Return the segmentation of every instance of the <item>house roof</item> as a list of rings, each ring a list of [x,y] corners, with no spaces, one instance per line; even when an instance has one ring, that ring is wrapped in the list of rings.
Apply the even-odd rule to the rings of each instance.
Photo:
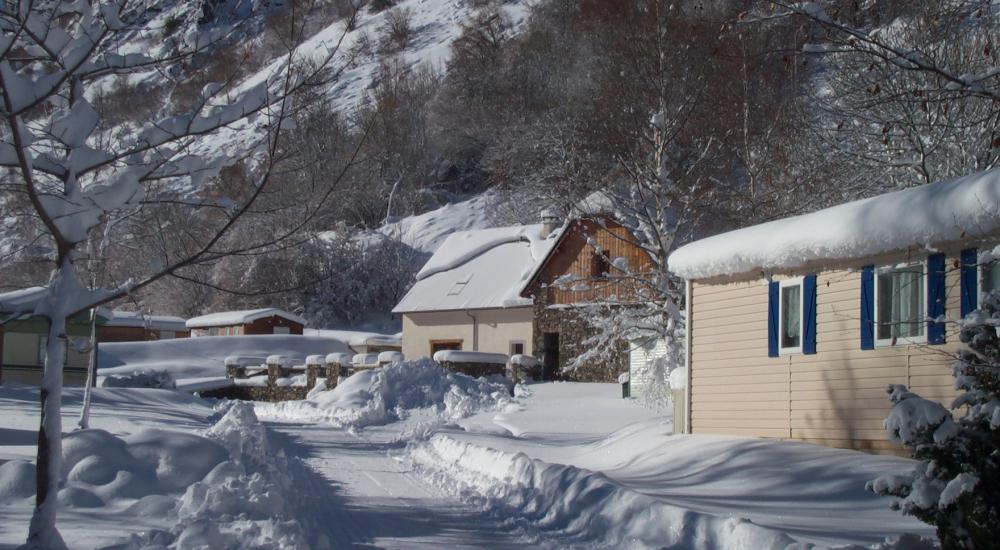
[[[306,322],[302,317],[277,308],[264,308],[260,309],[221,312],[209,314],[189,319],[186,323],[186,328],[198,328],[247,324],[260,319],[277,316],[305,326]]]
[[[993,236],[1000,232],[1000,168],[921,186],[843,204],[808,214],[787,218],[724,233],[694,242],[679,248],[669,256],[668,265],[671,271],[687,279],[702,279],[758,272],[790,270],[819,261],[858,259],[918,247],[933,248],[947,243],[966,242]]]
[[[542,236],[543,224],[507,227],[451,233],[417,275],[417,282],[395,307],[393,313],[521,307],[530,305],[531,301],[520,295],[557,242],[560,231],[555,231],[546,237]]]
[[[105,313],[109,319],[103,325],[111,327],[138,327],[147,328],[152,330],[181,331],[187,330],[185,319],[175,316],[147,315],[140,312],[122,311],[117,310]]]

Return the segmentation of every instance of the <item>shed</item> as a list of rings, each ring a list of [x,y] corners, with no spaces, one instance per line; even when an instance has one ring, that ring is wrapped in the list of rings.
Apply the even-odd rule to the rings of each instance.
[[[184,338],[190,336],[190,332],[187,328],[185,319],[176,316],[152,315],[136,312],[114,310],[106,313],[108,319],[98,330],[98,342],[121,342],[155,340],[177,338]]]
[[[191,337],[281,334],[291,334],[302,335],[306,322],[302,317],[280,309],[272,308],[221,312],[209,314],[189,319],[186,323],[186,327],[191,330]]]

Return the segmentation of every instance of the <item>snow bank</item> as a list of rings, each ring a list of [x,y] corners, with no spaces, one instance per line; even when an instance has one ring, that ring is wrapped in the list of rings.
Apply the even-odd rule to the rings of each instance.
[[[306,401],[256,404],[258,413],[269,418],[298,421],[325,421],[341,427],[361,427],[387,424],[406,417],[411,409],[434,409],[443,419],[452,420],[467,417],[480,410],[500,410],[511,401],[510,392],[505,384],[484,379],[478,379],[449,371],[427,359],[405,362],[354,374],[331,391],[311,392]]]
[[[438,434],[410,449],[408,455],[419,469],[438,486],[461,496],[470,497],[484,508],[511,517],[513,522],[530,534],[556,536],[569,545],[605,545],[612,547],[623,545],[640,548],[705,548],[743,550],[758,550],[787,547],[797,542],[783,532],[757,525],[745,519],[717,517],[667,505],[643,494],[617,485],[602,474],[565,465],[549,464],[520,453],[508,453],[455,440],[447,436]]]
[[[404,356],[401,352],[397,351],[383,351],[378,354],[378,363],[399,363],[404,361]]]
[[[99,346],[98,356],[99,374],[104,375],[119,374],[130,375],[134,370],[146,369],[171,372],[175,379],[225,377],[226,358],[230,356],[253,360],[251,364],[261,364],[256,359],[277,355],[288,357],[300,365],[309,354],[352,353],[349,347],[341,341],[321,337],[292,335],[262,335],[257,336],[226,336],[177,339],[141,342],[106,343]]]
[[[836,206],[808,214],[775,221],[725,233],[691,243],[678,249],[669,256],[668,265],[671,271],[688,280],[735,274],[797,268],[812,261],[860,258],[918,246],[931,247],[947,242],[985,237],[1000,229],[1000,168],[959,178],[925,185]]]
[[[437,362],[481,363],[506,365],[509,359],[507,355],[499,353],[492,353],[452,350],[442,350],[434,353],[433,359]]]

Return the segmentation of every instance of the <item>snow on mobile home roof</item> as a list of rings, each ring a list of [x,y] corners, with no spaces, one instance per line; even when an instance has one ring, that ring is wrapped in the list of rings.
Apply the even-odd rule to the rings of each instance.
[[[0,313],[26,313],[34,311],[38,303],[46,294],[47,289],[44,287],[30,287],[3,293],[0,293]]]
[[[351,346],[402,346],[402,333],[389,334],[361,331],[330,329],[304,329],[304,334],[337,339]]]
[[[522,292],[558,240],[558,230],[546,237],[542,236],[543,224],[458,232],[450,234],[417,275],[417,282],[393,310],[393,313],[516,307],[530,305],[530,301],[520,296]]]
[[[669,255],[668,266],[671,271],[687,279],[700,279],[756,272],[765,272],[797,268],[819,260],[849,260],[897,251],[917,246],[928,247],[959,241],[988,237],[1000,233],[1000,168],[950,180],[938,182],[839,205],[812,213],[774,221],[709,237],[681,247]]]
[[[156,330],[177,331],[182,331],[186,330],[186,322],[183,318],[174,316],[154,315],[146,315],[139,312],[121,311],[115,310],[107,314],[108,319],[105,323],[105,326],[125,327],[142,327]]]
[[[186,323],[186,328],[198,328],[220,326],[238,325],[252,322],[256,320],[273,316],[277,316],[304,325],[307,323],[303,318],[283,310],[275,308],[266,308],[262,309],[245,310],[213,313],[189,319]]]

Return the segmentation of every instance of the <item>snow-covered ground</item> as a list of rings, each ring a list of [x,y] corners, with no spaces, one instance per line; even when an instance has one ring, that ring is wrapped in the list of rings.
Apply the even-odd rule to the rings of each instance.
[[[101,431],[71,433],[60,527],[73,548],[93,548],[119,543],[133,535],[135,543],[201,541],[211,546],[340,548],[350,546],[401,548],[442,547],[651,548],[759,549],[818,546],[908,549],[929,547],[914,539],[884,541],[905,532],[933,537],[931,528],[889,510],[887,501],[864,491],[864,483],[880,474],[908,469],[909,460],[790,442],[734,437],[673,436],[671,418],[656,416],[634,401],[621,399],[617,384],[541,383],[514,387],[495,381],[470,379],[422,361],[359,373],[330,392],[315,391],[305,401],[229,407],[168,390],[98,389],[92,425]],[[22,541],[30,511],[30,468],[37,418],[37,390],[0,386],[0,480],[0,548]],[[68,390],[65,426],[72,426],[79,407],[80,391]],[[88,438],[104,444],[74,444]]]

